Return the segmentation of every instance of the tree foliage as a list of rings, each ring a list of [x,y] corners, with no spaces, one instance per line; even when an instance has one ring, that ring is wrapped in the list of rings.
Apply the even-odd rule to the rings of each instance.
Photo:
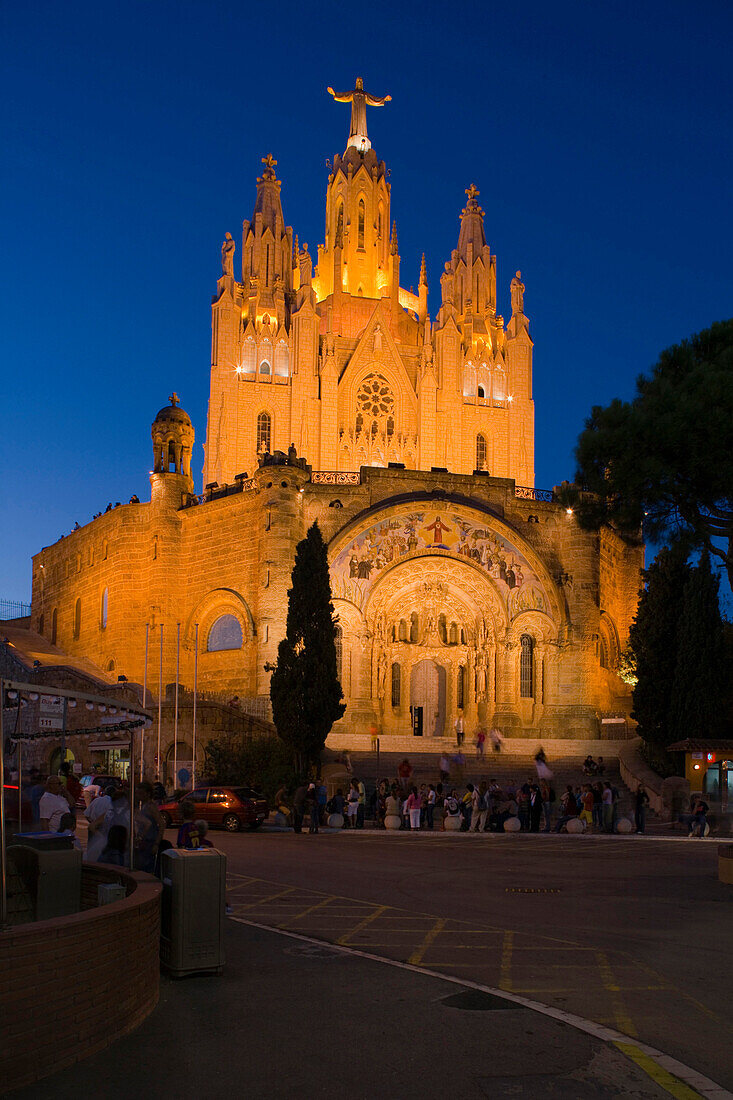
[[[574,503],[580,524],[593,530],[608,521],[627,534],[641,534],[652,542],[679,541],[691,548],[704,548],[724,564],[733,583],[733,320],[721,322],[662,353],[650,377],[638,377],[636,397],[629,403],[616,399],[607,407],[594,407],[576,446],[576,482],[592,496],[566,491],[567,503]]]
[[[277,666],[272,675],[270,689],[274,722],[279,736],[291,749],[298,770],[303,774],[309,765],[317,763],[331,727],[344,713],[343,695],[337,673],[336,634],[326,548],[318,524],[314,523],[296,549],[291,588],[289,592],[286,637],[279,643]]]
[[[676,678],[683,591],[690,574],[686,551],[678,545],[661,550],[644,575],[645,585],[641,593],[636,616],[630,628],[629,639],[634,658],[637,681],[633,690],[633,718],[637,721],[639,734],[645,741],[662,749],[674,739],[670,734],[671,702]]]
[[[692,569],[684,589],[680,610],[675,680],[670,705],[669,743],[689,737],[697,738],[714,736],[721,731],[725,718],[721,703],[728,682],[725,640],[718,599],[719,578],[712,573],[708,553],[704,552],[697,567]]]
[[[293,786],[297,777],[293,767],[292,753],[277,736],[253,737],[240,734],[220,735],[206,744],[205,749],[204,772],[211,781],[227,785],[239,785],[250,786],[266,795],[271,805],[275,793],[283,782],[287,786]]]

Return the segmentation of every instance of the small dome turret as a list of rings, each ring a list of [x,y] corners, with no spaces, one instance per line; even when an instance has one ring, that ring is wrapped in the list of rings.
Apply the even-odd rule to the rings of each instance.
[[[169,398],[170,404],[159,411],[154,420],[151,429],[154,457],[153,471],[157,474],[174,474],[185,478],[187,482],[186,490],[193,493],[193,479],[191,473],[191,460],[195,436],[191,420],[187,413],[180,407],[178,395],[174,392]]]

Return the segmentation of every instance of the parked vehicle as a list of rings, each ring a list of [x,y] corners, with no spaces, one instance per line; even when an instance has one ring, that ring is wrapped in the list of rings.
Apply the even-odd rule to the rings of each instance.
[[[4,806],[6,823],[11,823],[17,827],[19,815],[18,810],[18,784],[4,784]],[[33,815],[31,802],[25,789],[21,801],[21,828],[31,828],[33,823]]]
[[[263,795],[249,787],[239,786],[213,786],[197,788],[161,805],[159,809],[167,827],[182,824],[181,804],[185,801],[192,802],[195,810],[195,818],[205,820],[208,825],[221,827],[231,832],[238,832],[244,824],[251,830],[257,829],[269,814],[267,802]]]

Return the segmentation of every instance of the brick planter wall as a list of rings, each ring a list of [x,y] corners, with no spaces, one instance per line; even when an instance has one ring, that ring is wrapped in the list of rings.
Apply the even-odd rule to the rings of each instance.
[[[102,865],[84,866],[82,874],[82,912],[70,916],[23,925],[0,933],[0,1093],[31,1083],[97,1052],[139,1025],[156,1006],[159,994],[159,918],[161,885],[153,876]],[[98,882],[119,882],[127,887],[126,899],[94,909]]]

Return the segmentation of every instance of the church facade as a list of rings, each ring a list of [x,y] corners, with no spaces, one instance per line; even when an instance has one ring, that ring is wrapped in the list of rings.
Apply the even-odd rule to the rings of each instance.
[[[507,287],[511,310],[506,325],[499,309],[496,260],[487,242],[477,188],[469,186],[454,248],[441,275],[440,308],[431,320],[424,258],[416,294],[401,287],[399,249],[387,171],[366,137],[366,107],[383,104],[358,85],[335,99],[353,104],[348,146],[330,165],[326,193],[326,231],[315,260],[286,223],[274,158],[264,158],[251,219],[243,223],[240,248],[227,233],[212,311],[210,388],[202,494],[195,494],[191,468],[195,429],[174,395],[153,421],[151,500],[116,507],[34,557],[32,627],[65,653],[81,654],[110,678],[121,674],[156,691],[159,678],[192,688],[195,668],[199,690],[266,712],[270,673],[284,629],[294,547],[316,519],[328,544],[341,682],[348,709],[334,732],[363,733],[376,723],[385,735],[449,736],[460,711],[469,730],[478,722],[496,725],[508,736],[595,738],[603,716],[627,716],[631,697],[615,671],[637,603],[643,551],[609,530],[585,533],[552,493],[534,489],[533,348],[519,271]]]

